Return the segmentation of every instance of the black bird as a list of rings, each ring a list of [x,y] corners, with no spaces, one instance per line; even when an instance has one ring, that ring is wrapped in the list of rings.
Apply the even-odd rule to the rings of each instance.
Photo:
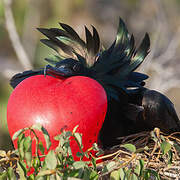
[[[44,34],[49,39],[43,39],[40,41],[56,51],[58,54],[53,57],[44,59],[54,66],[48,65],[44,68],[39,70],[32,70],[17,74],[10,81],[11,86],[15,88],[18,84],[26,78],[34,75],[41,74],[55,76],[62,76],[66,77],[78,75],[87,76],[96,80],[103,86],[107,93],[108,99],[108,108],[105,120],[102,128],[99,134],[99,141],[103,148],[107,148],[119,143],[118,137],[124,136],[147,130],[151,130],[156,127],[159,127],[162,131],[167,132],[180,131],[180,121],[172,103],[166,96],[156,91],[145,88],[145,80],[149,77],[146,75],[138,72],[134,72],[144,60],[149,51],[150,45],[149,35],[146,33],[138,49],[136,49],[133,35],[130,35],[122,19],[120,19],[116,38],[112,45],[107,49],[100,48],[100,42],[99,35],[94,27],[92,25],[93,32],[91,33],[85,26],[86,42],[82,40],[76,32],[68,25],[60,23],[61,29],[55,28],[45,29],[47,28],[39,28],[38,30]]]

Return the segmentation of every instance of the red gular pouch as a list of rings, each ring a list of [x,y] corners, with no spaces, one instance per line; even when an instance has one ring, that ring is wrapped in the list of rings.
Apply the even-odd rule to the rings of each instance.
[[[20,129],[31,126],[38,123],[40,124],[48,131],[52,145],[51,145],[50,149],[54,149],[58,146],[58,142],[53,138],[57,135],[61,133],[61,129],[65,127],[67,131],[72,131],[75,126],[78,125],[78,132],[82,134],[82,139],[84,148],[82,149],[85,151],[91,147],[94,142],[97,142],[99,132],[101,128],[104,121],[107,109],[107,98],[106,93],[103,87],[95,80],[91,78],[83,76],[74,76],[66,78],[56,78],[51,76],[37,75],[28,78],[19,83],[12,93],[9,99],[7,107],[7,120],[9,132],[11,137],[12,137],[14,133]],[[43,135],[38,134],[39,139],[46,148],[45,141]],[[79,150],[76,145],[72,145],[72,151],[76,154]],[[32,142],[32,152],[35,153],[35,146]],[[17,143],[13,141],[15,148],[17,148]]]

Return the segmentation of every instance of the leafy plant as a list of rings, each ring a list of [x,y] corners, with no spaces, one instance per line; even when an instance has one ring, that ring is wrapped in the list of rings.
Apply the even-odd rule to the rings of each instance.
[[[170,135],[164,135],[157,129],[151,132],[142,133],[131,136],[131,140],[128,139],[127,143],[124,143],[117,147],[112,147],[108,153],[101,150],[97,144],[93,144],[91,148],[85,152],[83,150],[82,135],[76,131],[78,126],[75,127],[72,132],[70,131],[64,131],[60,134],[54,137],[59,143],[56,149],[52,150],[51,148],[51,143],[49,135],[46,129],[39,124],[37,124],[30,127],[22,129],[15,133],[13,137],[13,140],[17,139],[18,149],[6,152],[1,150],[0,153],[0,163],[2,171],[0,173],[0,179],[5,180],[7,179],[12,180],[18,179],[27,180],[67,179],[71,177],[79,179],[92,180],[100,179],[121,180],[147,180],[152,178],[158,180],[166,175],[163,174],[164,165],[168,166],[173,164],[175,159],[178,161],[179,155],[179,139]],[[74,159],[74,155],[71,149],[71,140],[78,144],[79,150],[76,155],[80,159],[75,161]],[[46,146],[44,147],[42,143],[38,140],[37,131],[39,131],[43,134],[46,141]],[[32,154],[31,147],[34,140],[36,144],[36,152],[34,157]],[[142,139],[146,139],[146,146],[142,146]],[[25,136],[25,131],[30,131],[29,136]],[[44,153],[47,148],[48,153]],[[133,142],[136,138],[136,143]],[[32,133],[34,136],[30,136]],[[159,162],[157,165],[156,161]],[[161,166],[164,161],[164,164]]]

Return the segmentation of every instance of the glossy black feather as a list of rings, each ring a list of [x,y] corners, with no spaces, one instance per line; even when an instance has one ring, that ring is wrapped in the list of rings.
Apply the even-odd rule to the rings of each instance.
[[[59,23],[60,25],[72,38],[83,46],[85,45],[84,41],[83,41],[72,27],[68,25],[63,23]]]
[[[60,34],[55,31],[51,29],[43,28],[37,28],[38,32],[39,31],[47,37],[50,38],[55,39],[57,35],[58,36]]]
[[[86,41],[86,45],[88,53],[90,54],[94,52],[94,44],[93,37],[91,33],[87,28],[85,25],[85,29]]]
[[[68,38],[73,37],[71,35],[64,30],[63,29],[55,28],[52,28],[48,29],[52,32],[55,32],[53,33],[57,35],[55,36],[61,36],[70,37]]]
[[[100,40],[99,35],[96,29],[92,26],[93,32],[92,34],[85,25],[85,32],[86,42],[83,41],[75,31],[73,28],[66,24],[60,23],[60,27],[64,28],[59,30],[56,28],[45,29],[43,28],[37,29],[50,39],[41,41],[59,53],[60,58],[75,58],[83,64],[85,68],[88,67],[89,69],[87,73],[90,72],[89,76],[94,77],[99,81],[101,80],[102,84],[108,81],[105,78],[107,74],[115,77],[116,83],[112,83],[112,85],[116,84],[119,88],[119,83],[128,79],[128,83],[123,83],[129,86],[133,83],[133,88],[137,82],[137,87],[144,82],[140,82],[140,80],[134,81],[135,77],[130,79],[128,78],[129,74],[135,70],[141,63],[144,59],[147,54],[148,49],[150,44],[147,40],[148,39],[147,34],[139,47],[136,51],[135,45],[134,36],[129,34],[125,24],[120,17],[116,38],[112,45],[106,50],[100,51]],[[135,83],[130,82],[132,79]],[[48,58],[48,59],[50,63],[50,58]],[[130,92],[128,89],[128,93]]]
[[[92,25],[93,31],[93,40],[94,46],[93,44],[94,48],[94,53],[93,51],[94,55],[97,55],[100,49],[100,38],[98,33],[95,27],[93,26]]]
[[[73,56],[73,48],[69,46],[68,46],[60,41],[56,40],[42,39],[40,41],[49,47],[53,49],[63,57],[63,56],[67,57],[64,55],[62,54],[64,53],[59,53],[62,51],[70,56]]]
[[[142,105],[144,108],[144,110],[142,118],[145,122],[146,120],[147,125],[151,128],[159,127],[162,131],[166,133],[170,133],[174,131],[180,131],[180,121],[176,113],[173,103],[164,95],[156,91],[146,89],[143,93],[142,101]]]
[[[130,61],[123,66],[119,68],[119,70],[117,74],[117,76],[121,76],[121,78],[123,78],[127,76],[130,72],[132,72],[138,68],[144,60],[148,53],[149,53],[150,43],[149,35],[146,32],[146,34],[143,39],[143,40],[138,49],[134,52],[133,57],[131,56],[132,57]]]
[[[128,76],[128,80],[135,82],[141,82],[149,78],[149,76],[148,75],[137,72],[131,72]]]
[[[122,142],[117,138],[126,136],[144,131],[150,131],[157,127],[163,132],[165,133],[180,132],[180,122],[173,104],[169,99],[169,98],[162,94],[156,91],[145,88],[142,88],[134,93],[132,93],[128,96],[128,100],[121,97],[122,101],[118,100],[111,99],[108,103],[109,107],[105,121],[102,128],[100,132],[99,138],[101,142],[102,148],[109,148]]]
[[[58,56],[56,56],[49,58],[45,58],[45,62],[46,61],[51,64],[54,65],[55,65],[59,62],[63,60],[63,59]]]
[[[119,20],[119,24],[117,32],[116,40],[116,44],[124,44],[128,43],[129,35],[128,31],[124,22],[120,17]]]
[[[45,72],[42,70],[27,70],[29,71],[25,71],[21,73],[15,74],[10,80],[10,85],[14,88],[21,82],[25,79],[32,76],[43,74]]]

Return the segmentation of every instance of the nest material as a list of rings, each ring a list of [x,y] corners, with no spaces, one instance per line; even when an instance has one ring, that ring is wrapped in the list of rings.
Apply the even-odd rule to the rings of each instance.
[[[96,160],[101,160],[101,162],[97,164],[97,171],[99,175],[99,179],[102,180],[110,179],[111,173],[121,168],[124,169],[131,169],[133,173],[136,173],[135,169],[140,160],[143,160],[144,164],[144,169],[148,169],[152,170],[158,174],[161,179],[176,179],[176,180],[180,178],[180,132],[176,132],[170,135],[162,133],[157,127],[153,131],[149,132],[143,132],[124,137],[118,138],[122,141],[121,145],[115,146],[105,151],[105,155],[96,158]],[[0,151],[0,171],[6,170],[9,167],[16,168],[17,162],[19,158],[14,152],[8,151],[6,154],[5,151]],[[124,144],[130,144],[136,148],[134,152],[129,151],[125,148]],[[109,165],[108,164],[112,165],[110,169],[106,172],[103,171],[105,166]],[[151,179],[157,179],[153,175]],[[162,145],[164,142],[164,146]]]
[[[105,159],[104,163],[99,163],[98,167],[100,171],[100,179],[108,179],[110,174],[115,170],[122,168],[130,168],[134,170],[140,159],[144,161],[144,168],[156,171],[159,175],[161,179],[180,179],[180,132],[176,132],[169,135],[162,132],[156,127],[153,131],[149,132],[143,132],[124,137],[119,138],[123,143],[108,150],[107,149],[106,155],[99,158],[100,159]],[[101,173],[102,167],[110,162],[114,162],[114,166],[110,172],[105,173]],[[135,145],[136,148],[136,152],[130,152],[126,149],[122,148],[122,144],[131,144]],[[164,142],[168,142],[169,147],[162,147]]]

